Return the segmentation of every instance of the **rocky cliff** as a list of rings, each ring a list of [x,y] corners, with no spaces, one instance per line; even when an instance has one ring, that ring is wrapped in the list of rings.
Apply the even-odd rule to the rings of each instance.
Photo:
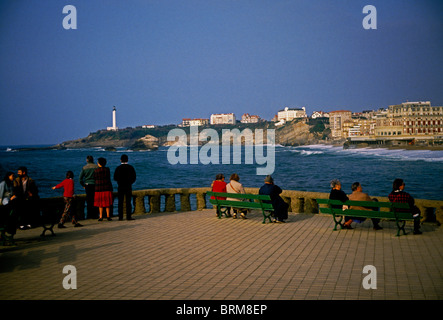
[[[110,149],[121,147],[137,150],[155,150],[160,146],[166,146],[176,143],[167,140],[168,133],[173,129],[177,129],[177,126],[165,126],[151,129],[137,128],[129,128],[116,131],[109,131],[103,130],[91,133],[88,137],[70,141],[66,141],[55,146],[59,148],[83,148],[100,147]],[[250,129],[254,134],[256,129],[263,129],[263,143],[267,143],[266,138],[268,129],[275,129],[275,143],[287,146],[297,146],[318,143],[326,140],[329,136],[328,129],[320,122],[308,123],[304,121],[293,121],[281,126],[275,127],[274,123],[264,122],[256,124],[242,124],[227,126],[214,126],[200,127],[200,144],[204,144],[209,141],[211,141],[210,137],[205,139],[208,135],[208,129],[213,129],[217,133],[219,142],[224,138],[223,131],[225,129],[231,130],[236,129],[243,133],[245,129]],[[189,128],[181,128],[187,134],[187,143],[189,144],[190,133]],[[255,134],[253,136],[254,141],[255,143]]]
[[[313,130],[313,126],[307,124],[303,122],[291,122],[281,127],[276,130],[276,144],[287,146],[298,146],[302,145],[315,144],[320,142],[320,140],[324,140],[324,131],[316,132]]]

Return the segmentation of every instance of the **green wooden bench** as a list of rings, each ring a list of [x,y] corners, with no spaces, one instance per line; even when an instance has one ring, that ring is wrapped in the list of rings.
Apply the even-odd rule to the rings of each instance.
[[[343,229],[342,221],[345,216],[349,216],[359,218],[375,218],[393,220],[396,222],[397,228],[397,236],[400,236],[401,231],[406,235],[405,226],[406,221],[413,221],[415,220],[411,212],[409,204],[404,203],[361,201],[351,201],[341,202],[340,200],[320,199],[316,199],[319,206],[319,213],[331,214],[335,223],[333,230],[336,231],[339,224]],[[338,206],[345,205],[349,207],[354,206],[370,208],[373,210],[363,210],[351,209],[333,208],[333,206]]]
[[[220,220],[223,214],[227,217],[229,217],[229,208],[254,209],[261,210],[263,215],[263,223],[266,223],[266,219],[269,219],[269,222],[272,222],[271,217],[272,213],[274,209],[271,203],[264,202],[272,200],[269,195],[242,194],[231,193],[207,192],[208,195],[211,196],[210,203],[215,206],[217,211],[217,215]],[[247,201],[224,200],[216,199],[220,197],[227,198],[246,199]]]

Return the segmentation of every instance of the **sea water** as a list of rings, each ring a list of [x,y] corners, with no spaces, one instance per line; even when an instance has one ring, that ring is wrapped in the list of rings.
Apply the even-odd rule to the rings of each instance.
[[[324,145],[310,145],[297,147],[275,146],[275,170],[272,175],[275,183],[283,189],[318,192],[329,192],[331,179],[339,179],[342,183],[342,189],[350,195],[352,183],[357,181],[361,183],[365,192],[372,196],[387,196],[391,190],[394,179],[401,178],[405,181],[406,189],[413,197],[422,199],[443,200],[443,151],[419,150],[409,150],[376,148],[344,149],[338,146]],[[133,190],[156,188],[209,187],[218,173],[224,173],[227,183],[231,174],[236,172],[240,177],[240,182],[246,187],[258,188],[263,184],[265,176],[255,174],[258,164],[213,164],[170,164],[167,157],[168,147],[162,147],[155,151],[133,151],[121,148],[116,151],[106,151],[102,148],[17,151],[17,146],[0,147],[0,163],[3,177],[5,171],[17,172],[18,166],[27,166],[30,177],[37,181],[40,197],[62,196],[62,190],[54,190],[50,188],[65,179],[66,170],[74,171],[75,190],[76,194],[84,194],[84,190],[77,181],[87,155],[92,155],[96,161],[100,157],[105,157],[112,176],[115,169],[120,163],[120,157],[125,152],[129,157],[129,163],[135,167],[137,174],[137,180],[133,186]],[[118,186],[113,182],[115,192]]]

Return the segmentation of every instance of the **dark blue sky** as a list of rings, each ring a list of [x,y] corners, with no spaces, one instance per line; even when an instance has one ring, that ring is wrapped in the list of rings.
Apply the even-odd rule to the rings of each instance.
[[[209,118],[211,113],[234,112],[239,119],[243,113],[255,114],[269,120],[283,107],[306,107],[308,114],[318,110],[329,111],[341,109],[356,111],[385,107],[407,101],[430,100],[433,105],[443,105],[443,1],[409,0],[337,0],[331,1],[321,0],[157,0],[105,0],[62,1],[0,0],[0,145],[31,144],[53,144],[86,136],[91,132],[111,126],[112,107],[117,106],[117,124],[120,128],[148,124],[179,124],[182,118]],[[369,3],[377,8],[377,30],[365,30],[362,25],[363,7]],[[62,12],[64,5],[74,5],[77,10],[77,30],[64,30],[62,23],[65,16]]]

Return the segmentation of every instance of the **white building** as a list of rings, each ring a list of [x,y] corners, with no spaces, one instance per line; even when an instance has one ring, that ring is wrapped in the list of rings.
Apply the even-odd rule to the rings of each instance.
[[[278,111],[277,118],[278,121],[284,120],[285,121],[292,121],[293,119],[300,118],[306,118],[307,116],[305,107],[299,108],[291,108],[285,107],[285,109]]]
[[[107,127],[107,130],[110,131],[117,131],[118,129],[117,125],[116,124],[116,108],[115,106],[113,107],[112,118],[113,118],[112,123],[113,126],[111,127]]]
[[[206,125],[209,123],[209,119],[198,118],[194,119],[187,118],[183,118],[182,121],[182,127],[197,126],[201,126]]]
[[[200,126],[207,125],[209,123],[209,119],[195,118],[197,119],[190,119],[189,122],[189,126]]]
[[[311,116],[312,119],[314,119],[322,117],[329,117],[329,114],[322,111],[314,111]]]
[[[236,122],[235,115],[232,113],[228,113],[230,114],[211,114],[210,120],[210,124],[212,125],[217,124],[235,124]]]

